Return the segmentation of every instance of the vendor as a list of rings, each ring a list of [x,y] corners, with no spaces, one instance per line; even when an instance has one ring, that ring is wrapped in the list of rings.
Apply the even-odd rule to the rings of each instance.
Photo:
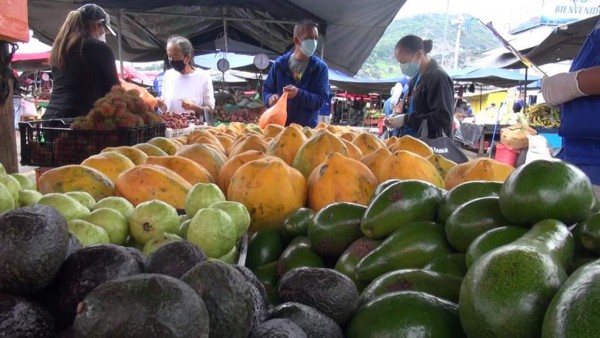
[[[558,74],[542,80],[542,93],[547,104],[552,106],[561,105],[561,125],[558,134],[563,137],[563,148],[559,155],[564,160],[576,165],[588,175],[595,186],[596,194],[600,196],[600,67],[600,21],[588,37],[579,53],[572,63],[570,72]]]
[[[211,123],[210,115],[215,106],[214,91],[211,77],[209,72],[195,67],[193,61],[193,46],[189,40],[180,36],[174,36],[169,39],[167,45],[167,52],[169,63],[172,68],[165,71],[162,84],[162,95],[158,102],[158,106],[163,112],[180,113],[187,111],[192,111],[196,113],[204,114],[205,122]]]
[[[424,136],[431,139],[451,135],[454,106],[453,89],[453,82],[444,70],[439,66],[435,60],[429,58],[428,54],[432,49],[432,40],[425,40],[413,35],[408,35],[399,40],[395,48],[395,56],[400,65],[402,72],[410,78],[409,87],[403,102],[402,113],[385,119],[386,125],[390,127],[401,128],[401,134],[417,137]]]
[[[319,37],[317,26],[314,22],[307,20],[295,25],[293,38],[294,50],[290,51],[277,59],[272,66],[263,87],[263,101],[269,106],[273,106],[285,90],[288,94],[287,111],[287,118],[286,125],[294,123],[304,126],[315,127],[318,122],[318,115],[321,108],[329,97],[328,67],[320,58],[314,55]]]
[[[73,118],[86,115],[92,108],[96,100],[105,96],[113,86],[119,84],[114,54],[106,43],[106,32],[116,35],[110,27],[110,17],[101,7],[94,4],[87,4],[69,13],[56,38],[53,45],[50,58],[54,80],[52,95],[42,119],[67,118]]]

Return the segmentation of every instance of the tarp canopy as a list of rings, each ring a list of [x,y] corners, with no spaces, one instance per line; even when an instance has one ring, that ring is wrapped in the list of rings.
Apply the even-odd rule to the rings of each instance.
[[[38,53],[17,53],[12,57],[11,67],[16,70],[21,71],[30,71],[42,69],[49,69],[50,67],[49,62],[50,52],[42,52]]]
[[[219,52],[215,53],[212,53],[194,56],[194,63],[202,68],[209,69],[217,69],[217,62],[221,59],[225,58],[229,63],[230,69],[236,69],[245,67],[253,65],[254,57],[250,55],[231,53],[226,53]]]
[[[364,0],[329,0],[325,1],[303,0],[256,0],[250,1],[228,0],[94,0],[111,15],[111,24],[118,33],[118,22],[121,21],[122,52],[123,60],[135,62],[156,61],[165,59],[165,45],[168,38],[175,34],[185,36],[191,40],[197,52],[215,52],[217,40],[227,41],[227,52],[241,52],[238,48],[251,46],[269,52],[270,56],[282,54],[291,48],[294,22],[309,18],[318,23],[321,36],[318,53],[324,50],[324,58],[330,67],[351,74],[356,74],[406,0],[371,0],[366,7]],[[29,25],[35,36],[45,43],[51,44],[68,12],[90,1],[78,0],[29,0]],[[117,55],[117,39],[109,38],[109,43]]]
[[[453,76],[454,81],[471,82],[503,88],[507,88],[517,86],[525,82],[525,74],[518,71],[503,69],[477,69],[465,74]],[[529,74],[527,78],[527,83],[539,80],[541,77],[531,74]]]
[[[546,36],[537,40],[531,40],[529,45],[520,46],[516,44],[514,46],[534,63],[538,65],[541,65],[574,59],[581,48],[587,36],[594,28],[600,20],[600,16],[595,16],[574,22],[557,26],[550,30]],[[471,64],[474,66],[496,68],[525,68],[525,65],[506,49],[502,47],[485,57]]]
[[[356,78],[339,71],[330,69],[329,72],[329,78],[330,84],[334,85],[340,89],[356,94],[381,93],[389,93],[392,87],[394,87],[396,83],[400,82],[404,84],[408,81],[406,77],[395,78],[391,79],[372,79]]]

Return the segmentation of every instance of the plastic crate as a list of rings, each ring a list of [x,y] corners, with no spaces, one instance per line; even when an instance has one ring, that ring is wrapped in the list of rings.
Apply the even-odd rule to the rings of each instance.
[[[74,119],[61,119],[59,120],[44,120],[19,123],[21,142],[21,165],[27,165],[49,167],[54,167],[71,164],[79,164],[89,156],[100,153],[105,147],[129,146],[145,142],[154,137],[165,135],[165,124],[163,123],[139,127],[107,131],[87,130],[75,130],[68,127]]]

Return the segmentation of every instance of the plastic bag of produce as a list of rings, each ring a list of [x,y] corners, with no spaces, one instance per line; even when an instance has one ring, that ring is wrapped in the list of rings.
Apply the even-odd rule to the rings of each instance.
[[[144,102],[148,105],[153,109],[156,107],[157,103],[157,99],[148,92],[148,90],[142,87],[135,84],[120,80],[121,85],[125,90],[129,90],[134,89],[140,92],[140,96]]]
[[[552,157],[548,143],[547,139],[543,136],[539,135],[528,135],[529,148],[526,157],[525,163],[529,163],[536,160],[541,159],[551,159]]]
[[[537,135],[537,131],[529,126],[523,125],[516,125],[510,126],[501,129],[500,142],[504,145],[512,149],[520,149],[527,148],[529,144],[528,135]]]
[[[277,103],[265,111],[261,116],[259,120],[259,124],[260,128],[264,128],[270,124],[275,124],[284,126],[286,122],[287,118],[287,92],[284,92],[283,94],[277,102]]]

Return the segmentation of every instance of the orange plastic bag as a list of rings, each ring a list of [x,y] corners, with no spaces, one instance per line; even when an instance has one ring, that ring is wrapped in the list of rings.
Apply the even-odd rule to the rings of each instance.
[[[126,90],[134,89],[140,92],[140,96],[144,102],[148,105],[153,109],[157,106],[157,99],[148,92],[148,90],[143,87],[137,85],[120,79],[121,87],[122,87]]]
[[[267,125],[271,124],[275,124],[283,126],[285,125],[287,118],[287,99],[288,93],[284,92],[275,105],[266,110],[261,116],[259,120],[259,127],[264,129]]]
[[[0,40],[5,40],[11,42],[29,42],[29,36],[28,13],[27,1],[21,0],[0,0],[0,8],[2,9],[0,12]]]

